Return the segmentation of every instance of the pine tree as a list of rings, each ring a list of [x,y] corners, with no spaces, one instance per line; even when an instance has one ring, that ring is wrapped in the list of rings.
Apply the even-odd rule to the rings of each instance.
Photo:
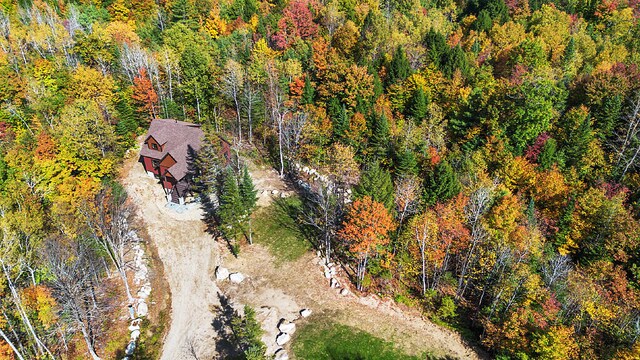
[[[239,234],[243,232],[243,220],[244,218],[243,203],[238,186],[236,177],[232,169],[228,168],[222,180],[222,185],[220,189],[219,200],[219,208],[218,212],[220,221],[220,227],[222,232],[225,237],[231,244],[234,255],[238,255],[238,246],[235,242]]]
[[[446,161],[442,161],[437,165],[432,173],[426,178],[425,185],[425,200],[426,204],[431,205],[435,204],[437,202],[443,202],[457,195],[460,191],[460,184],[454,171],[450,164]]]
[[[266,346],[261,339],[263,332],[260,324],[257,320],[255,310],[246,304],[244,307],[244,317],[234,312],[230,324],[231,330],[234,336],[235,344],[240,351],[244,354],[245,359],[263,359],[264,357],[258,357],[259,353],[263,355],[266,350]]]
[[[218,195],[216,191],[219,182],[220,168],[220,162],[218,156],[218,150],[212,145],[211,141],[205,141],[192,162],[189,165],[189,172],[193,175],[194,190],[199,194],[200,202],[205,214],[205,222],[211,226],[215,226],[219,223],[218,212],[219,202]]]
[[[605,97],[602,101],[602,105],[596,110],[595,118],[597,120],[594,125],[598,138],[604,141],[613,135],[613,133],[616,128],[617,123],[620,118],[623,106],[622,97],[619,95],[609,97]]]
[[[447,52],[444,58],[441,69],[445,75],[451,78],[456,70],[460,70],[462,75],[467,75],[469,67],[466,57],[465,53],[461,46],[457,45],[456,47]]]
[[[256,190],[251,177],[246,166],[243,166],[242,178],[239,185],[239,191],[245,216],[247,220],[248,228],[248,238],[249,244],[252,244],[252,235],[251,220],[251,216],[255,208],[257,200],[257,190]]]
[[[428,110],[428,100],[426,95],[424,91],[420,86],[414,91],[408,111],[408,115],[413,119],[415,123],[419,124],[426,118]]]
[[[404,177],[417,175],[418,169],[417,161],[414,153],[411,150],[407,149],[406,150],[397,152],[396,155],[395,167],[395,171],[396,177],[400,178]]]
[[[393,56],[389,69],[388,81],[388,85],[401,81],[407,78],[411,73],[411,68],[405,52],[402,46],[398,46]]]
[[[538,162],[542,170],[546,170],[550,168],[553,164],[557,162],[557,158],[556,154],[557,148],[557,143],[555,139],[549,138],[545,143],[538,157]]]
[[[369,195],[374,201],[384,204],[387,209],[391,211],[394,205],[394,187],[390,173],[379,165],[379,163],[374,162],[363,174],[358,185],[354,189],[354,196],[357,198],[362,198]]]
[[[475,29],[480,32],[482,31],[486,31],[490,30],[492,26],[492,22],[493,22],[489,13],[487,10],[483,9],[478,14],[478,16],[474,25]]]
[[[571,135],[564,150],[568,166],[575,166],[580,163],[587,152],[590,144],[593,138],[593,132],[591,126],[591,121],[589,116],[586,116],[582,121],[579,126]]]
[[[440,68],[442,63],[443,58],[448,51],[449,51],[449,47],[446,42],[446,37],[442,34],[432,29],[426,34],[424,42],[428,49],[428,57],[433,64],[438,68]]]
[[[333,134],[336,139],[342,138],[347,130],[349,125],[349,121],[346,113],[346,109],[344,105],[336,98],[332,98],[328,105],[327,112],[332,122],[333,130]]]
[[[138,127],[138,123],[134,111],[129,102],[124,96],[121,96],[116,104],[116,109],[118,113],[119,120],[116,126],[116,133],[123,138],[131,136],[134,134]]]
[[[379,160],[386,159],[389,154],[389,125],[386,117],[383,113],[382,115],[374,117],[373,127],[372,131],[372,135],[370,141],[370,150],[371,154],[375,160]]]
[[[256,0],[244,0],[243,13],[243,19],[245,22],[249,22],[252,16],[257,13],[258,9],[257,5]]]
[[[305,105],[313,104],[314,100],[315,91],[311,83],[310,75],[308,73],[305,77],[305,82],[302,95],[302,104]]]

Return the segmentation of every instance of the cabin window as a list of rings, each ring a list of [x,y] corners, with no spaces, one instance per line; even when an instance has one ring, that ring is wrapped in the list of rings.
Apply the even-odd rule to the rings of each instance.
[[[151,143],[151,146],[153,150],[158,150],[158,145],[155,143]]]

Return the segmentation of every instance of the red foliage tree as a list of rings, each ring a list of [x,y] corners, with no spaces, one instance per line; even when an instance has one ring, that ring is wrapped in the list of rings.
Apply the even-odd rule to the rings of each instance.
[[[307,0],[293,0],[283,11],[283,16],[278,23],[278,31],[271,37],[277,47],[281,49],[286,49],[298,38],[306,39],[313,36],[317,33],[318,27],[313,21],[313,15],[311,8],[316,5]]]

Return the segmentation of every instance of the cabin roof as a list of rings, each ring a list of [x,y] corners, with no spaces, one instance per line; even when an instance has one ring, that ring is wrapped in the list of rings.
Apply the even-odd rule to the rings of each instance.
[[[172,156],[177,163],[169,168],[172,176],[180,181],[188,172],[189,153],[197,152],[201,147],[204,134],[199,124],[195,124],[171,119],[152,119],[145,141],[145,145],[151,136],[162,146],[163,151],[150,150],[147,146],[143,146],[141,150],[141,156],[149,157],[155,159],[161,160],[168,155]]]

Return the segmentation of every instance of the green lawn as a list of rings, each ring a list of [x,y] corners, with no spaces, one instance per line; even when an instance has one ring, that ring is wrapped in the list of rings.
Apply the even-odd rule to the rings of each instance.
[[[299,198],[294,197],[276,199],[272,204],[265,208],[258,209],[254,215],[253,222],[253,238],[255,243],[261,244],[267,246],[272,254],[277,258],[279,262],[286,261],[292,261],[299,258],[311,249],[311,244],[300,230],[299,226],[295,219],[301,208],[302,204]]]
[[[301,360],[408,360],[416,360],[429,358],[425,356],[421,357],[409,356],[394,347],[393,343],[375,337],[368,333],[353,328],[328,321],[317,320],[302,326],[296,334],[292,346],[292,351],[296,359]]]

